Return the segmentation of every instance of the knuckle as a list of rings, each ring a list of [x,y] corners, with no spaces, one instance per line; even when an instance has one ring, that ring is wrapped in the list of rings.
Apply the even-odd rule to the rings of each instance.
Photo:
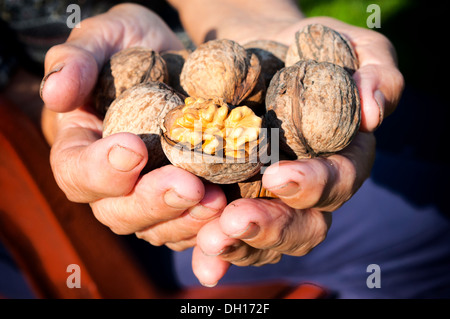
[[[149,243],[154,246],[161,246],[167,243],[161,239],[154,231],[150,230],[145,230],[147,231],[137,232],[135,233],[136,237],[143,240],[147,241]]]
[[[114,233],[118,235],[126,235],[132,233],[129,227],[127,227],[128,223],[122,218],[116,217],[121,215],[112,211],[111,202],[108,206],[104,201],[100,200],[95,202],[89,203],[95,218],[101,223],[106,226]]]
[[[174,251],[180,252],[185,250],[194,246],[195,244],[196,243],[191,240],[186,240],[188,241],[182,241],[174,243],[166,243],[165,245],[170,249]]]
[[[392,69],[392,73],[391,75],[393,84],[397,92],[402,93],[405,86],[405,82],[404,77],[400,70],[398,68],[394,68]]]

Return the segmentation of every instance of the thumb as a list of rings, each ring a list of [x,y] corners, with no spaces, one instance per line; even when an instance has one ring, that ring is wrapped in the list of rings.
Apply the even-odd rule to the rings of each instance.
[[[99,67],[97,62],[92,54],[84,49],[68,44],[63,44],[54,47],[47,52],[45,67],[46,73],[41,83],[40,90],[41,97],[47,108],[53,111],[60,112],[65,112],[73,110],[86,102],[89,95],[96,83]]]
[[[80,27],[73,30],[65,43],[53,47],[47,52],[45,60],[45,75],[40,86],[40,94],[47,108],[57,112],[68,112],[86,103],[96,83],[98,74],[104,63],[116,52],[124,48],[134,46],[143,46],[158,51],[173,49],[181,49],[182,45],[178,38],[170,29],[156,14],[142,6],[134,4],[122,4],[114,7],[107,12],[81,21]]]

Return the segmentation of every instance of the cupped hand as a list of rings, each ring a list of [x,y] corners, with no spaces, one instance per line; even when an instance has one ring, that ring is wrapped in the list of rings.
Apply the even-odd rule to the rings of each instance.
[[[147,150],[142,140],[134,134],[120,133],[102,139],[102,121],[91,110],[89,104],[90,95],[95,85],[98,73],[105,61],[113,54],[123,48],[134,46],[143,46],[158,51],[183,48],[178,39],[158,16],[141,6],[127,4],[116,6],[106,13],[81,21],[81,28],[75,28],[65,43],[54,47],[47,52],[45,64],[46,73],[41,88],[41,94],[47,109],[57,112],[55,127],[56,133],[52,147],[50,160],[55,179],[70,200],[90,204],[97,219],[118,234],[128,234],[133,233],[155,245],[166,245],[175,250],[181,250],[193,245],[198,231],[206,222],[216,217],[226,204],[226,199],[220,188],[214,185],[205,185],[193,174],[170,165],[162,167],[145,174],[140,174],[148,161]]]
[[[283,255],[300,256],[307,254],[324,240],[331,225],[332,213],[352,197],[369,175],[375,156],[375,139],[372,133],[360,132],[346,149],[330,157],[293,161],[281,161],[268,167],[263,176],[263,186],[278,197],[277,199],[240,199],[232,202],[224,210],[220,217],[206,224],[198,233],[196,246],[193,253],[193,271],[201,283],[206,286],[214,286],[225,274],[231,264],[242,266],[258,266],[279,261]]]
[[[380,125],[383,119],[395,110],[404,86],[403,77],[397,68],[395,51],[389,40],[379,33],[366,29],[355,27],[330,18],[311,18],[302,20],[283,30],[278,30],[274,33],[269,31],[264,34],[264,38],[281,42],[290,45],[294,38],[295,32],[310,23],[321,23],[338,31],[348,38],[354,47],[358,57],[360,66],[353,76],[357,84],[361,96],[362,112],[361,127],[353,142],[344,150],[330,157],[293,161],[282,161],[267,168],[263,177],[263,186],[276,195],[279,199],[241,199],[228,204],[219,219],[213,220],[201,229],[197,238],[197,245],[194,249],[192,262],[194,272],[201,283],[207,286],[214,286],[225,274],[231,264],[242,266],[254,265],[258,266],[279,261],[283,255],[301,256],[306,254],[324,240],[331,225],[332,217],[331,213],[340,207],[354,195],[370,174],[375,154],[375,139],[372,132]]]
[[[359,68],[353,75],[359,90],[361,98],[361,131],[372,132],[376,130],[382,122],[384,118],[391,114],[397,106],[403,91],[404,83],[404,79],[397,66],[397,58],[395,49],[390,41],[382,34],[373,30],[353,26],[332,18],[326,17],[315,17],[302,20],[295,24],[270,36],[272,38],[288,45],[293,41],[295,32],[309,24],[318,23],[325,25],[337,31],[346,37],[353,46],[359,61]]]

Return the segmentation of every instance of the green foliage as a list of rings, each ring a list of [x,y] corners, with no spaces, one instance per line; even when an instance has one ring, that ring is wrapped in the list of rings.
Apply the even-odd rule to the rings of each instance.
[[[409,6],[412,1],[404,0],[299,0],[298,2],[303,13],[308,17],[317,16],[326,16],[333,17],[353,25],[364,27],[366,27],[366,20],[372,12],[367,12],[367,7],[371,4],[378,4],[381,10],[381,26],[383,26],[383,22],[388,20]]]

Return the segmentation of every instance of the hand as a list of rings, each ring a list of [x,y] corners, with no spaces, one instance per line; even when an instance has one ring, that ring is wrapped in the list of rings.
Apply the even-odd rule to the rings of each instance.
[[[331,212],[337,209],[353,196],[369,175],[373,164],[375,151],[375,140],[372,132],[380,125],[383,118],[395,110],[403,89],[403,79],[396,66],[394,49],[388,40],[376,32],[351,26],[329,18],[314,18],[303,20],[273,35],[266,33],[266,38],[282,42],[288,45],[297,30],[310,23],[322,23],[346,35],[354,46],[360,62],[360,69],[354,75],[362,98],[362,119],[361,128],[351,145],[338,154],[329,157],[295,161],[283,161],[268,168],[263,177],[263,186],[280,197],[274,200],[260,199],[241,199],[233,202],[227,206],[221,216],[204,226],[199,232],[193,254],[193,270],[200,282],[207,286],[214,286],[225,274],[230,264],[242,266],[261,265],[278,262],[284,254],[296,256],[303,256],[323,241],[331,225]]]
[[[293,38],[296,31],[311,23],[320,23],[326,25],[342,34],[348,38],[353,46],[357,55],[359,62],[359,68],[353,76],[360,92],[362,104],[361,115],[361,131],[372,132],[382,123],[382,120],[393,112],[398,104],[404,87],[404,79],[397,67],[396,52],[390,41],[386,37],[379,33],[372,30],[352,26],[332,18],[322,17],[305,19],[271,36],[273,39],[289,45]]]
[[[172,249],[181,250],[193,245],[198,230],[208,221],[216,217],[226,204],[226,199],[220,188],[214,185],[205,185],[193,174],[170,165],[152,171],[142,176],[140,174],[148,159],[146,147],[140,138],[131,133],[120,133],[101,139],[102,121],[89,108],[89,98],[102,65],[114,53],[125,47],[144,46],[158,51],[183,48],[178,39],[155,13],[139,6],[127,4],[117,6],[104,14],[82,21],[79,29],[74,29],[66,43],[53,47],[46,55],[46,74],[41,87],[41,95],[48,109],[59,113],[56,117],[54,142],[52,147],[50,160],[56,181],[70,200],[90,204],[97,219],[118,234],[128,234],[133,233],[155,245],[167,244]]]

